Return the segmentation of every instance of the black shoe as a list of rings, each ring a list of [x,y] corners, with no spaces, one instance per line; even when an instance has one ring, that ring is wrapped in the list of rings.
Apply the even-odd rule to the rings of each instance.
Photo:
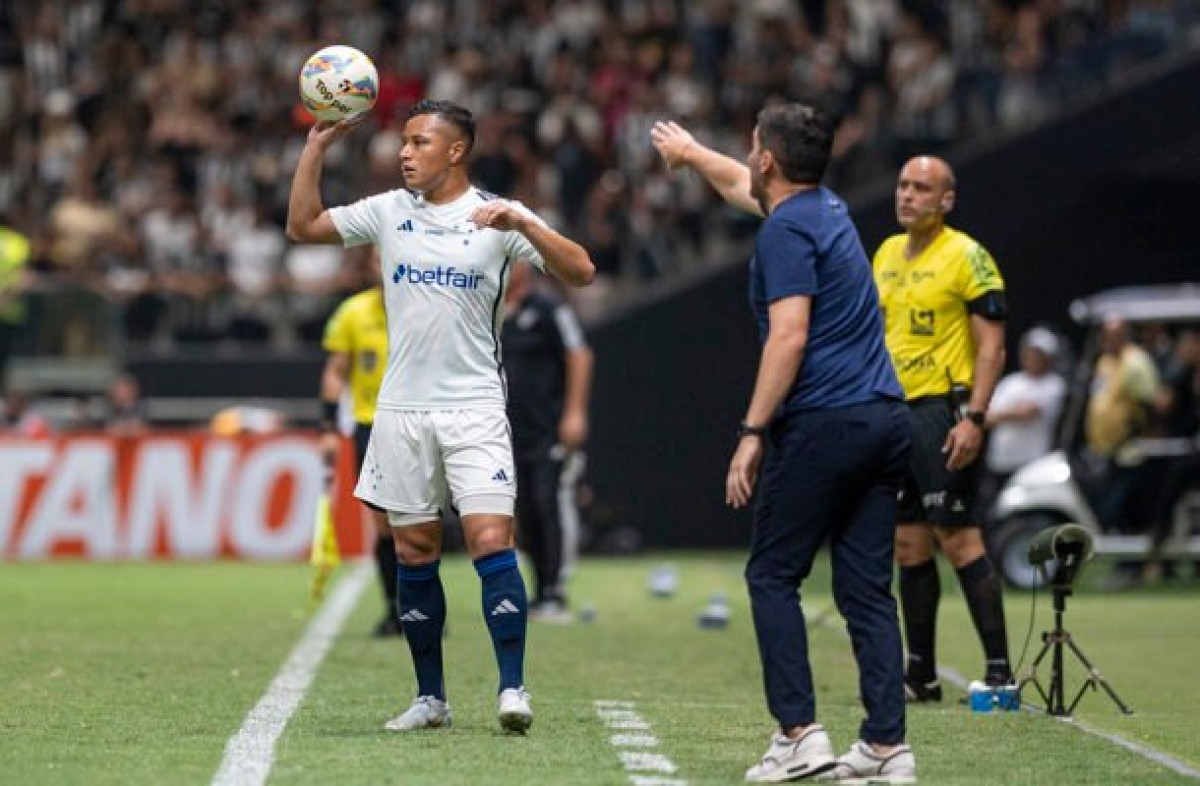
[[[1010,672],[1005,673],[999,672],[986,674],[983,681],[989,688],[996,688],[1010,686],[1015,684],[1014,675]]]
[[[941,702],[943,697],[942,687],[938,678],[928,682],[915,679],[906,675],[904,681],[906,703],[926,703]]]
[[[385,638],[393,636],[403,636],[403,628],[399,619],[390,615],[386,615],[375,627],[372,635],[377,638]]]

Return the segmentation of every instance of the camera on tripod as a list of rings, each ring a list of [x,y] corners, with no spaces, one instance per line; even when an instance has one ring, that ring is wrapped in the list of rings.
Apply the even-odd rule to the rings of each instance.
[[[1132,710],[1124,704],[1097,669],[1087,658],[1068,632],[1063,627],[1066,598],[1072,594],[1071,587],[1083,563],[1091,559],[1094,553],[1092,536],[1084,527],[1069,523],[1042,531],[1033,538],[1028,549],[1028,562],[1039,570],[1052,591],[1055,624],[1054,629],[1042,634],[1043,647],[1030,666],[1030,674],[1021,681],[1021,687],[1031,683],[1045,703],[1047,713],[1054,716],[1070,716],[1088,688],[1102,687],[1124,715],[1132,714]],[[1087,678],[1069,705],[1065,700],[1063,652],[1064,644],[1070,649],[1087,671]],[[1044,690],[1037,676],[1037,668],[1048,654],[1052,655],[1050,680],[1048,690]]]
[[[1030,564],[1038,568],[1047,584],[1053,587],[1069,588],[1083,563],[1091,559],[1094,553],[1092,535],[1084,528],[1076,524],[1065,524],[1044,530],[1036,535],[1030,543],[1027,557]]]

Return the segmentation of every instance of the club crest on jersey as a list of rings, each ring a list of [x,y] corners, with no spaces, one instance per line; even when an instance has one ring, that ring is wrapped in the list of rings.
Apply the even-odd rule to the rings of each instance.
[[[395,285],[404,282],[416,285],[425,285],[475,290],[479,288],[479,283],[484,279],[484,275],[473,269],[466,272],[450,267],[421,268],[411,264],[399,263],[392,274],[392,280]]]

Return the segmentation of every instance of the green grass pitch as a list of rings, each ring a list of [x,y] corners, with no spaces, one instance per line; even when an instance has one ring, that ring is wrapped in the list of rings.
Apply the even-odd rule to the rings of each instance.
[[[467,559],[450,557],[443,568],[450,608],[446,680],[456,726],[407,735],[388,734],[381,725],[411,700],[414,680],[403,641],[371,639],[367,634],[383,607],[372,580],[279,741],[269,784],[627,784],[631,782],[596,708],[596,701],[629,701],[660,743],[652,751],[668,758],[688,784],[735,784],[765,748],[772,723],[765,709],[739,555],[672,556],[585,560],[571,586],[575,602],[595,605],[595,621],[564,626],[531,625],[527,670],[535,723],[527,737],[501,736],[495,720],[495,671],[490,642],[480,617],[478,583]],[[311,618],[306,565],[45,563],[0,565],[0,784],[207,784],[213,780],[228,740],[269,685]],[[1199,770],[1200,589],[1193,585],[1112,595],[1083,591],[1069,601],[1065,625],[1137,714],[1123,718],[1103,693],[1087,693],[1076,716],[1088,725],[1154,748]],[[912,708],[907,721],[922,783],[1102,784],[1195,782],[1133,753],[1035,712],[972,715],[951,686],[944,705]],[[818,712],[840,750],[854,739],[861,713],[849,644],[836,614],[810,629],[810,648],[818,690]],[[969,678],[980,676],[981,655],[951,572],[944,574],[939,658]],[[1006,600],[1013,657],[1018,657],[1029,621],[1030,595],[1010,592]],[[679,592],[670,599],[651,598],[645,587],[650,570],[661,561],[679,566]],[[733,619],[725,630],[701,630],[694,618],[717,591],[729,597]],[[806,586],[804,605],[812,617],[832,607],[827,568],[822,564]],[[1039,595],[1030,659],[1051,619],[1049,596]],[[1083,676],[1070,660],[1066,684],[1072,695]]]

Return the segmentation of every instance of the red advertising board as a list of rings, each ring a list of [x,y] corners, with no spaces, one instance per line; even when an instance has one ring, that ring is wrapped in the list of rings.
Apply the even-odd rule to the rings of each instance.
[[[0,438],[0,556],[9,560],[35,560],[66,556],[98,560],[197,559],[298,560],[308,558],[318,499],[323,490],[324,470],[315,439],[310,434],[289,433],[267,436],[221,437],[199,433],[163,433],[134,438],[83,435],[46,439]],[[342,450],[333,502],[335,524],[343,556],[363,554],[366,539],[362,506],[352,497],[353,446],[347,441]]]

